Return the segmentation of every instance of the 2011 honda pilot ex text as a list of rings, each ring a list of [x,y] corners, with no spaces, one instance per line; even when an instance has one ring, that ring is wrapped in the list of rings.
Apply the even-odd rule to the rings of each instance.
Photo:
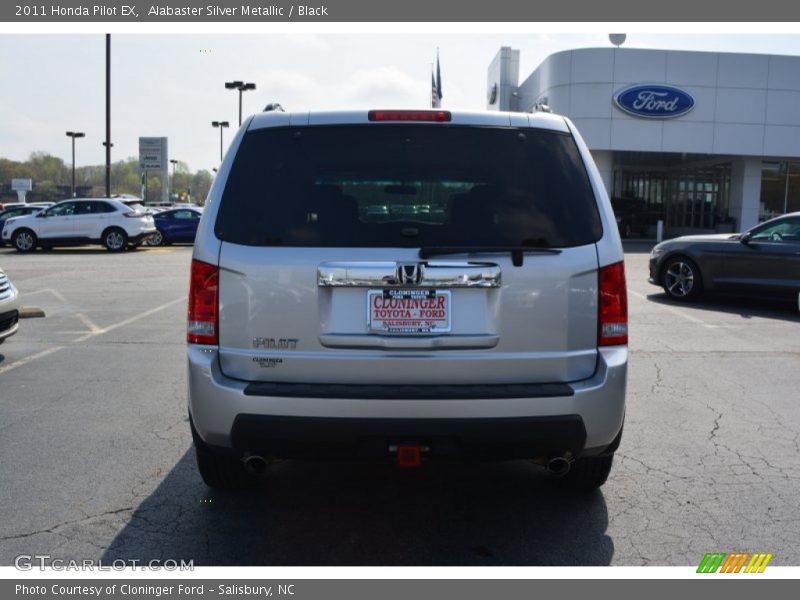
[[[550,114],[474,113],[388,110],[294,114],[269,112],[251,117],[239,130],[215,180],[196,237],[191,272],[188,319],[189,411],[200,474],[210,487],[230,487],[247,483],[274,458],[331,458],[384,457],[406,467],[441,458],[530,459],[548,469],[566,485],[584,491],[604,484],[623,429],[627,363],[627,307],[622,247],[611,206],[589,151],[569,120]]]

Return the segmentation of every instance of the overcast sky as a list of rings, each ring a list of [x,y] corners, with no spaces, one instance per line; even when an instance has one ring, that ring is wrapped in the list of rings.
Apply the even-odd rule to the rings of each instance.
[[[112,36],[112,160],[138,155],[139,136],[168,136],[170,156],[188,163],[192,170],[216,167],[219,156],[219,130],[211,128],[211,120],[229,120],[234,127],[238,121],[238,93],[224,89],[224,81],[239,79],[257,83],[257,90],[244,95],[244,114],[260,111],[269,102],[278,101],[288,110],[426,107],[430,96],[430,68],[439,46],[445,108],[484,109],[487,67],[501,45],[520,49],[522,81],[550,53],[566,49],[609,45],[606,33],[593,35],[493,34],[392,34],[216,35],[116,34]],[[77,165],[104,163],[104,35],[1,35],[0,39],[0,81],[4,83],[0,101],[0,157],[23,160],[33,151],[45,151],[72,162],[66,130],[85,131],[87,138],[77,141]],[[790,54],[800,54],[800,35],[661,35],[629,34],[626,47]],[[234,128],[225,131],[226,146]]]

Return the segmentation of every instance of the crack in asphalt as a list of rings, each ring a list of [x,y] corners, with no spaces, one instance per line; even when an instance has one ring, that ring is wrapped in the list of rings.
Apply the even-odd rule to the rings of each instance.
[[[663,382],[661,367],[659,365],[656,361],[652,361],[655,368],[656,374],[655,380],[653,382],[650,389],[650,394],[655,394],[658,388],[662,386]]]
[[[133,512],[136,507],[131,506],[110,510],[95,515],[61,523],[45,529],[8,536],[4,536],[0,537],[0,541],[5,541],[18,539],[22,539],[42,534],[55,534],[64,537],[58,530],[62,528],[81,524],[93,520],[125,512]]]

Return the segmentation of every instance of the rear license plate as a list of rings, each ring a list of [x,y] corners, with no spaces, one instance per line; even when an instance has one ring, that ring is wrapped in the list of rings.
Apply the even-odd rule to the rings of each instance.
[[[451,330],[451,292],[429,289],[385,289],[381,290],[368,290],[368,327],[370,332],[393,335],[435,334],[446,333]]]

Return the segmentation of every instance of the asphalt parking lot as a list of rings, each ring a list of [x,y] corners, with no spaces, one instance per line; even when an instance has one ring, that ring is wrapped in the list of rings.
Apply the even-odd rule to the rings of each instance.
[[[197,475],[187,420],[184,355],[185,303],[191,247],[167,247],[111,255],[100,249],[57,250],[26,255],[0,249],[0,263],[22,293],[23,303],[44,308],[47,318],[23,320],[20,332],[0,347],[0,565],[10,565],[19,554],[47,554],[60,559],[181,559],[216,565],[696,565],[707,551],[773,552],[775,565],[800,565],[800,405],[800,317],[795,306],[716,298],[691,306],[675,305],[646,281],[647,247],[626,252],[629,293],[631,361],[625,433],[611,477],[599,493],[577,498],[563,494],[529,463],[471,464],[438,463],[408,472],[383,464],[308,463],[287,461],[274,465],[258,489],[233,493],[210,492]]]

